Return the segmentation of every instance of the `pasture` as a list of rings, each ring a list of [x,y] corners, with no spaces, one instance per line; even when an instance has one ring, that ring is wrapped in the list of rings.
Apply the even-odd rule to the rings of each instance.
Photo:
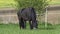
[[[60,25],[55,25],[51,26],[53,25],[48,25],[47,29],[44,28],[44,24],[39,24],[38,28],[39,26],[39,29],[34,30],[30,30],[29,27],[29,25],[27,25],[27,29],[21,29],[20,31],[19,26],[18,24],[0,24],[0,34],[60,34]],[[28,24],[28,23],[27,22],[27,24]]]

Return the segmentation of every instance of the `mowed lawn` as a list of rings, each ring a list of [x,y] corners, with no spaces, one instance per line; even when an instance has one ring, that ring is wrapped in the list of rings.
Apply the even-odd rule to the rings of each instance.
[[[0,34],[60,34],[60,25],[58,25],[48,26],[47,30],[46,28],[45,30],[44,25],[40,25],[39,23],[39,29],[33,30],[35,29],[31,30],[29,29],[29,25],[27,25],[27,29],[21,29],[20,31],[19,26],[18,24],[0,24]]]

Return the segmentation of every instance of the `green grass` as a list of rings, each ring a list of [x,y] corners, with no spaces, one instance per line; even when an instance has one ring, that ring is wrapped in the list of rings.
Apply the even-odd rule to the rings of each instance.
[[[50,3],[50,4],[55,5],[60,5],[60,0],[52,0]]]
[[[0,34],[60,34],[60,25],[52,25],[54,26],[50,25],[49,24],[48,29],[46,29],[45,30],[44,25],[39,24],[39,29],[34,30],[30,30],[29,27],[29,25],[27,25],[27,29],[21,29],[20,31],[19,26],[18,24],[0,24]]]
[[[15,4],[14,0],[0,0],[0,8],[7,7],[15,7],[16,3]]]

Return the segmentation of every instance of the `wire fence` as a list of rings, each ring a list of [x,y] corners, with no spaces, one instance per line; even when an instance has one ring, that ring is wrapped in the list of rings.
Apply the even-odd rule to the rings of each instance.
[[[60,24],[60,10],[47,10],[48,12],[46,17],[46,13],[42,14],[43,15],[37,14],[37,19],[39,23],[42,23],[46,21],[47,18],[47,23],[56,24]],[[8,9],[4,8],[6,9],[0,10],[0,23],[8,24],[9,23],[14,23],[14,24],[18,23],[17,11],[15,9],[11,9],[11,8]]]

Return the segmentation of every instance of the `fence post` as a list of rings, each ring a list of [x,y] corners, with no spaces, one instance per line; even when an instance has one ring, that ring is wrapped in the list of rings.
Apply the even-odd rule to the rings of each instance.
[[[45,17],[45,28],[47,28],[47,14],[48,16],[47,12],[48,14],[47,8],[46,6],[45,12],[46,10]]]

